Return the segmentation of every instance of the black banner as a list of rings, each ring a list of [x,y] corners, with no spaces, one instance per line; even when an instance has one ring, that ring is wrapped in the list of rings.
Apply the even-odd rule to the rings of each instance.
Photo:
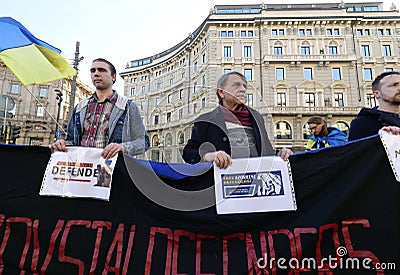
[[[213,201],[213,172],[206,163],[198,165],[149,163],[120,155],[115,170],[109,202],[92,199],[84,199],[38,196],[44,171],[51,151],[43,147],[11,146],[0,146],[1,179],[0,198],[0,274],[235,274],[399,274],[400,266],[399,207],[400,183],[396,181],[379,137],[373,137],[344,146],[291,156],[290,160],[298,209],[294,211],[232,215],[217,215]]]

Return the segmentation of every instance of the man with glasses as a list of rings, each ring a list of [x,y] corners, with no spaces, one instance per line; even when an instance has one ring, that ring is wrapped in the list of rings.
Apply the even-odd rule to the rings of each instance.
[[[335,127],[328,126],[325,120],[321,117],[317,116],[312,116],[307,122],[308,126],[311,131],[312,135],[308,141],[306,147],[306,151],[323,148],[330,146],[342,145],[347,143],[347,136],[339,129]]]

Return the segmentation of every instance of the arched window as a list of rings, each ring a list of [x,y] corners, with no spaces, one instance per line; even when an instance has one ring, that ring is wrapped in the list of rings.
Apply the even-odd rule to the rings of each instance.
[[[301,49],[300,50],[302,55],[310,55],[311,53],[310,43],[307,41],[303,41],[301,45]]]
[[[178,137],[178,143],[179,145],[183,145],[185,143],[184,136],[184,132],[179,132]]]
[[[158,135],[154,135],[152,139],[152,146],[158,146],[159,144],[159,136]]]
[[[287,122],[283,121],[280,121],[276,123],[275,135],[275,139],[292,139],[292,131],[291,127]]]
[[[273,54],[276,55],[282,55],[283,53],[283,46],[282,42],[278,41],[277,40],[274,44],[273,49]]]
[[[338,47],[338,43],[335,41],[330,41],[328,45],[328,54],[334,55],[339,54]]]
[[[338,42],[333,40],[332,40],[330,41],[329,41],[328,45],[331,46],[338,46]]]
[[[172,135],[173,134],[169,133],[165,136],[165,145],[167,146],[171,146],[172,144]]]
[[[348,136],[349,130],[349,126],[346,122],[340,121],[336,122],[336,123],[331,126],[333,126],[339,129],[343,132]]]

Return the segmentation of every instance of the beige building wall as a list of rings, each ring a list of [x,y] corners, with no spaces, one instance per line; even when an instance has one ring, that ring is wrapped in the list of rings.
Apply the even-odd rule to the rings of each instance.
[[[47,145],[55,141],[56,122],[59,108],[57,97],[57,90],[62,91],[62,100],[60,107],[59,125],[58,129],[61,133],[61,137],[65,137],[64,132],[66,129],[69,117],[69,106],[72,80],[65,79],[39,85],[30,85],[26,87],[22,85],[19,81],[4,65],[0,63],[0,95],[5,95],[10,97],[15,103],[14,109],[10,111],[9,117],[4,118],[4,114],[0,114],[1,126],[4,122],[21,126],[20,136],[16,141],[17,144],[31,145]],[[81,82],[78,77],[76,90],[75,103],[87,97],[94,92],[92,88]]]
[[[194,119],[201,114],[213,110],[218,104],[216,94],[216,82],[224,72],[235,70],[245,74],[248,78],[249,105],[259,111],[264,117],[269,137],[275,148],[289,147],[296,151],[303,151],[309,134],[306,123],[309,117],[316,115],[324,116],[330,124],[347,131],[351,121],[362,107],[374,107],[377,103],[372,96],[371,83],[376,76],[386,70],[400,70],[400,16],[394,4],[389,11],[384,11],[381,2],[351,4],[285,4],[216,6],[197,29],[179,44],[157,55],[129,62],[125,70],[120,74],[124,80],[124,93],[138,105],[151,138],[151,148],[146,154],[147,158],[157,161],[182,162],[180,153],[189,138]]]

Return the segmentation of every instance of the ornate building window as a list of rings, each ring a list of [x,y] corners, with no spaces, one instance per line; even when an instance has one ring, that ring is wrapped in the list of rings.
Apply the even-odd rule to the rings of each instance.
[[[251,107],[253,107],[253,95],[252,93],[248,93],[247,96],[247,105]]]
[[[284,68],[276,68],[276,80],[283,80],[285,79]]]
[[[370,68],[364,68],[363,70],[364,76],[364,80],[367,81],[372,81],[372,69]]]
[[[313,75],[312,68],[304,68],[304,80],[313,80]]]
[[[285,107],[286,105],[286,94],[284,93],[277,93],[277,106],[281,107]]]
[[[167,135],[166,133],[165,140],[165,145],[167,146],[171,146],[172,144],[172,135],[173,134],[169,133]]]
[[[47,89],[42,87],[42,88],[39,89],[39,97],[43,97],[41,98],[47,97]]]
[[[10,93],[13,94],[19,94],[19,85],[17,84],[13,84],[11,85],[11,89]]]
[[[244,46],[244,50],[243,55],[245,57],[252,57],[252,46]]]
[[[337,107],[344,107],[344,97],[343,93],[334,93],[334,106]]]
[[[178,145],[184,145],[185,143],[184,134],[185,133],[181,131],[180,133],[179,131],[178,138]]]
[[[307,123],[306,122],[303,126],[303,139],[307,139],[308,140],[311,136],[312,134]]]
[[[38,106],[37,109],[36,115],[39,117],[44,117],[44,112],[45,114],[44,107],[42,106]]]
[[[340,68],[332,68],[332,79],[335,80],[339,80],[343,79],[341,77],[341,72]]]
[[[275,134],[275,139],[292,139],[292,131],[291,127],[287,122],[283,121],[280,121],[276,123]]]
[[[244,69],[244,75],[247,81],[252,80],[253,80],[253,70],[251,69]]]
[[[158,135],[154,135],[152,139],[152,146],[156,146],[156,147],[160,144],[159,137]]]
[[[304,92],[304,103],[306,107],[315,107],[315,93],[306,92],[305,94]]]
[[[224,57],[232,57],[232,53],[231,46],[224,46]]]

